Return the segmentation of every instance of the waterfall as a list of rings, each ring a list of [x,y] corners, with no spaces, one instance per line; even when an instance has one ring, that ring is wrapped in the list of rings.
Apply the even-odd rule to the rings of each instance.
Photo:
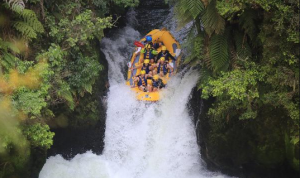
[[[195,127],[189,114],[187,106],[191,91],[195,86],[199,77],[197,72],[190,69],[186,69],[176,74],[169,82],[167,88],[162,91],[162,98],[159,102],[151,103],[136,100],[135,95],[125,83],[126,79],[126,62],[128,62],[134,49],[133,42],[141,37],[140,33],[131,27],[127,26],[118,31],[113,38],[106,38],[102,40],[102,48],[109,65],[109,80],[110,86],[107,101],[107,114],[105,136],[104,141],[105,145],[102,155],[96,155],[89,151],[83,154],[79,154],[70,160],[65,160],[59,155],[48,158],[39,176],[41,178],[132,178],[193,178],[216,177],[227,177],[222,174],[206,170],[205,164],[201,159],[195,131]],[[179,36],[186,32],[184,29],[175,33],[175,29],[171,29],[175,37],[184,40]]]

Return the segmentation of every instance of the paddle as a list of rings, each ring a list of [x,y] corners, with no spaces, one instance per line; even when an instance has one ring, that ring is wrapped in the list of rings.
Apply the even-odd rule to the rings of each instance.
[[[144,48],[144,46],[141,42],[137,41],[135,41],[134,44],[135,46]]]

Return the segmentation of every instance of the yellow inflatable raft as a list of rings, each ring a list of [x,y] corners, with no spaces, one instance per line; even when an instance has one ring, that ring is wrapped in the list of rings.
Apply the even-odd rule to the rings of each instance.
[[[170,53],[172,55],[175,57],[176,61],[170,61],[169,64],[173,67],[174,71],[173,76],[177,71],[177,69],[181,59],[181,51],[180,44],[178,43],[170,32],[164,28],[165,29],[158,30],[160,29],[155,29],[148,33],[146,36],[151,36],[152,38],[152,42],[155,43],[163,43],[163,44],[167,49]],[[142,64],[143,57],[140,52],[142,48],[143,47],[136,47],[131,58],[131,60],[128,64],[129,69],[128,71],[127,85],[133,85],[133,77],[139,75],[141,70],[140,68],[136,69],[135,68],[132,72],[130,69],[133,66],[137,66]],[[131,88],[136,94],[138,100],[151,101],[156,101],[160,100],[160,91],[154,92],[144,92],[138,89],[137,85],[134,85],[137,87]],[[171,75],[171,71],[164,77],[159,77],[163,80],[164,84],[166,84],[170,78],[169,75]],[[146,38],[142,38],[139,42],[144,42]],[[161,46],[157,49],[158,54],[161,50]]]

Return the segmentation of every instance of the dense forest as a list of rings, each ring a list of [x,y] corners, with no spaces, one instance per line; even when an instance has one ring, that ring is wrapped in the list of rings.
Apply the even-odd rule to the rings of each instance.
[[[268,1],[258,0],[254,1],[250,0],[180,0],[172,2],[175,4],[177,17],[183,26],[193,19],[195,28],[191,30],[187,46],[190,50],[190,55],[185,59],[185,63],[191,66],[199,66],[200,78],[197,86],[202,92],[201,98],[213,100],[207,112],[210,128],[206,145],[211,159],[217,165],[227,164],[237,168],[252,161],[259,167],[280,169],[287,161],[295,170],[299,171],[299,1],[289,0],[272,0]]]
[[[286,163],[296,171],[299,171],[299,6],[298,0],[167,0],[166,2],[175,7],[174,11],[181,27],[193,21],[186,44],[187,54],[184,62],[187,66],[197,68],[200,74],[198,85],[202,100],[208,101],[209,108],[205,114],[209,121],[208,140],[205,145],[210,152],[211,161],[218,165],[226,164],[233,167],[238,167],[250,162],[264,168],[276,168]],[[104,36],[104,30],[117,27],[118,19],[128,8],[138,6],[139,0],[2,0],[0,4],[0,177],[27,177],[38,174],[44,162],[36,163],[36,153],[45,156],[46,151],[52,146],[54,134],[49,128],[62,127],[82,127],[95,123],[99,119],[98,100],[95,94],[97,88],[96,81],[100,79],[104,86],[106,79],[102,78],[104,68],[99,51],[99,42]],[[39,158],[45,161],[46,157]]]
[[[29,177],[34,161],[32,154],[36,152],[44,152],[52,146],[54,134],[49,126],[84,125],[95,122],[98,118],[97,101],[92,95],[95,82],[104,68],[100,62],[98,43],[104,35],[103,30],[114,26],[117,19],[109,14],[121,13],[125,8],[137,5],[139,1],[131,0],[55,0],[6,0],[0,2],[0,177],[8,177],[13,176]],[[39,164],[37,169],[41,169],[43,163]],[[72,114],[72,120],[66,119]]]

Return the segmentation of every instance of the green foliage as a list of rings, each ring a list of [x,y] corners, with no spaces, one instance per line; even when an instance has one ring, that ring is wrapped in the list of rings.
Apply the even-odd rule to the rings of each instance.
[[[235,70],[228,72],[220,74],[222,75],[218,79],[214,80],[212,78],[208,81],[207,85],[203,87],[202,92],[202,97],[206,99],[211,95],[220,99],[219,103],[215,107],[210,109],[209,113],[214,117],[222,117],[224,112],[228,112],[236,107],[237,113],[239,109],[244,112],[241,116],[240,119],[256,118],[256,112],[258,111],[253,111],[253,107],[254,101],[259,98],[259,93],[257,89],[258,83],[263,80],[266,74],[253,64],[249,70]]]
[[[233,19],[235,15],[239,15],[242,11],[245,5],[242,1],[230,0],[226,0],[228,1],[217,1],[216,7],[220,15],[224,17],[229,20],[231,20]]]
[[[49,26],[51,30],[50,35],[55,38],[57,43],[64,43],[70,47],[81,46],[86,45],[90,42],[88,41],[93,39],[96,37],[99,41],[103,36],[103,30],[104,28],[108,28],[112,26],[111,22],[112,18],[110,17],[104,18],[94,17],[92,12],[91,10],[87,10],[77,15],[74,19],[70,20],[66,19],[62,19],[57,23],[54,17],[49,16],[47,20],[48,22],[49,20]]]
[[[193,49],[193,52],[185,58],[184,63],[186,64],[190,64],[191,66],[195,66],[200,63],[203,59],[203,53],[204,53],[202,49],[204,48],[204,34],[200,34],[195,37],[193,36],[195,36],[192,32],[189,36],[189,43],[185,45],[188,49],[188,50],[192,51]]]
[[[81,92],[88,91],[86,92],[92,93],[92,86],[95,82],[96,77],[100,74],[99,73],[103,68],[96,59],[98,57],[96,56],[88,57],[80,56],[76,56],[77,60],[73,62],[71,62],[69,68],[71,72],[75,74],[75,75],[70,76],[69,80],[70,85],[78,91]],[[83,96],[83,93],[80,94]]]
[[[22,110],[25,114],[40,115],[41,113],[42,108],[46,107],[47,105],[47,104],[44,98],[42,97],[43,93],[38,91],[32,91],[28,89],[24,88],[20,88],[16,93],[14,97],[14,100],[16,100],[16,104],[18,109]]]
[[[139,0],[113,0],[113,1],[116,5],[128,7],[133,7],[138,5],[139,4]]]
[[[0,58],[0,75],[4,69],[7,73],[11,68],[15,67],[15,66],[17,59],[14,55],[9,52],[11,51],[15,53],[19,53],[20,52],[18,48],[15,47],[12,43],[5,41],[3,41],[0,37],[0,53],[1,51]]]
[[[39,123],[35,123],[37,124],[30,125],[25,127],[23,131],[25,136],[27,136],[30,141],[31,145],[35,147],[44,147],[48,149],[50,148],[53,143],[53,139],[54,133],[51,132],[49,126],[47,125],[43,125]]]
[[[246,9],[240,16],[239,25],[241,26],[245,33],[249,35],[250,39],[255,42],[257,32],[256,19],[258,19],[258,15],[256,11],[252,9]]]
[[[207,112],[214,126],[221,125],[225,128],[232,118],[240,118],[232,122],[236,124],[245,123],[243,127],[250,129],[252,133],[257,133],[254,138],[262,138],[263,134],[268,138],[266,142],[261,141],[256,148],[256,143],[251,143],[251,149],[257,162],[266,166],[272,166],[280,164],[287,158],[293,167],[299,164],[299,158],[294,154],[289,153],[283,154],[284,131],[288,131],[287,144],[295,140],[298,144],[286,146],[286,150],[295,150],[299,144],[296,138],[299,138],[299,58],[299,11],[300,3],[296,1],[260,0],[256,1],[224,0],[202,1],[205,8],[194,13],[200,16],[194,17],[187,13],[188,4],[176,10],[177,17],[186,23],[194,19],[194,24],[197,28],[197,33],[188,39],[188,43],[190,54],[184,62],[192,66],[200,64],[200,76],[198,88],[202,90],[202,97],[206,99],[213,97],[215,99],[212,106]],[[281,129],[271,128],[276,131],[276,141],[282,148],[277,149],[276,144],[272,144],[275,139],[271,133],[263,133],[263,128],[269,128],[268,121],[274,119],[272,126],[283,125]],[[256,118],[265,123],[260,127],[251,127],[250,122],[260,122],[252,120]],[[174,2],[178,6],[185,5],[182,1]],[[229,141],[222,136],[217,136],[220,140]],[[265,109],[270,112],[264,114]],[[200,19],[203,24],[198,24]],[[278,110],[280,114],[274,114]]]
[[[200,13],[204,10],[204,6],[200,0],[181,0],[177,2],[176,7],[176,11],[178,14],[179,19],[183,21],[190,21],[191,19],[195,19],[199,17]]]
[[[227,30],[226,31],[223,35],[218,35],[216,34],[212,36],[209,46],[209,53],[211,61],[211,64],[214,72],[221,71],[225,71],[228,69],[229,65],[229,46],[228,41],[230,33],[229,32],[231,31]]]
[[[45,151],[51,147],[54,135],[47,124],[54,120],[58,123],[69,123],[68,117],[75,118],[82,124],[89,124],[98,120],[100,116],[99,101],[94,95],[96,82],[103,67],[100,63],[97,44],[104,36],[103,30],[113,26],[112,17],[106,15],[112,10],[136,6],[139,1],[119,0],[93,0],[89,1],[53,0],[48,1],[32,0],[7,0],[0,3],[0,91],[0,177],[28,177],[31,164],[29,149]],[[62,127],[69,124],[61,124]]]
[[[239,31],[235,31],[234,34],[234,39],[237,58],[238,57],[242,59],[245,60],[252,58],[252,54],[251,49],[247,41],[247,37],[240,32]],[[242,63],[239,64],[242,65]]]
[[[18,16],[22,18],[22,21],[16,21],[12,26],[22,34],[24,38],[29,39],[36,38],[38,33],[43,33],[44,31],[43,25],[41,23],[38,19],[34,11],[27,9],[25,9],[21,11],[16,11],[18,15]]]
[[[208,5],[205,10],[201,19],[202,22],[205,30],[208,35],[210,36],[215,32],[216,34],[220,34],[224,31],[225,27],[225,21],[218,12],[216,6],[216,0],[212,0]]]

